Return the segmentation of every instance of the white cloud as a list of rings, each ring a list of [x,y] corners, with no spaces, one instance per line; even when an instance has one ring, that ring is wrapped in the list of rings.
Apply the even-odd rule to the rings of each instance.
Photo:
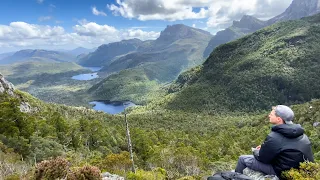
[[[99,11],[95,8],[97,7],[92,7],[92,13],[95,15],[99,16],[99,15],[103,16],[107,16],[105,12],[101,11]]]
[[[81,46],[90,48],[99,46],[102,44],[119,41],[126,39],[138,38],[142,40],[155,39],[160,36],[160,32],[156,32],[152,31],[148,32],[140,29],[123,29],[119,30],[114,27],[107,25],[100,25],[94,22],[89,22],[86,20],[81,20],[78,25],[73,26],[73,32],[67,33],[62,26],[49,26],[45,25],[29,24],[25,22],[13,22],[8,25],[0,25],[0,47],[2,48],[0,51],[14,51],[26,48],[59,49],[64,48],[69,49]]]
[[[251,15],[260,19],[265,20],[269,19],[283,12],[290,4],[292,0],[240,0],[242,1],[236,0],[216,0],[210,4],[209,9],[209,18],[207,22],[207,27],[223,27],[227,26],[231,24],[233,20],[239,20],[244,15]]]
[[[38,18],[38,21],[43,22],[44,21],[48,21],[52,19],[54,17],[50,16],[42,16]]]
[[[42,4],[44,1],[45,0],[37,0],[37,3]]]
[[[76,33],[83,36],[99,36],[108,34],[113,35],[111,34],[117,33],[117,31],[114,27],[106,25],[99,25],[93,22],[89,22],[89,23],[74,26],[73,28]]]
[[[261,19],[265,20],[275,16],[283,12],[290,4],[293,0],[221,0],[116,0],[116,3],[107,5],[107,8],[115,15],[119,15],[130,19],[135,18],[142,21],[151,20],[166,20],[170,21],[190,19],[197,19],[208,18],[207,25],[209,27],[216,27],[221,28],[221,26],[227,26],[231,24],[233,20],[238,20],[245,14],[254,16]]]
[[[56,20],[55,23],[58,24],[62,24],[63,22],[64,21]]]
[[[192,27],[195,28],[197,26],[194,24],[192,24]]]
[[[160,32],[156,32],[152,31],[149,32],[143,31],[140,29],[128,29],[130,30],[126,30],[121,33],[122,40],[123,39],[128,39],[137,38],[143,40],[151,39],[155,39],[159,37],[160,36]]]
[[[184,2],[183,0],[126,0],[120,1],[122,0],[116,0],[117,4],[107,4],[108,9],[112,11],[114,15],[120,15],[127,18],[136,18],[143,21],[150,20],[167,20],[171,21],[189,19],[199,19],[207,17],[208,11],[204,6],[208,5],[209,0],[202,0],[194,1],[188,0],[188,2]],[[192,5],[200,7],[200,12],[194,12]]]
[[[76,34],[80,36],[92,37],[97,38],[101,38],[105,41],[119,41],[123,39],[127,39],[138,38],[142,40],[153,39],[159,38],[160,32],[149,31],[149,32],[141,30],[141,29],[134,28],[123,30],[117,30],[115,27],[106,25],[100,25],[96,23],[92,22],[88,22],[88,21],[84,19],[79,21],[79,25],[75,25],[73,28]]]

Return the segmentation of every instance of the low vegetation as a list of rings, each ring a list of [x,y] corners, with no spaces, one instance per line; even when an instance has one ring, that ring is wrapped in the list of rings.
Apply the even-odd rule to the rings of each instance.
[[[270,130],[266,114],[269,112],[262,112],[257,114],[229,115],[216,115],[196,114],[184,112],[155,109],[151,111],[141,108],[132,109],[128,117],[130,127],[136,167],[140,169],[136,175],[129,174],[131,170],[129,156],[127,149],[124,121],[122,115],[111,116],[85,108],[73,108],[62,105],[48,104],[42,102],[27,94],[18,91],[24,98],[35,108],[33,113],[21,113],[18,108],[19,100],[1,94],[0,101],[0,135],[3,145],[2,152],[6,157],[15,156],[11,152],[19,156],[10,173],[6,169],[1,172],[7,176],[25,176],[33,167],[34,162],[40,162],[49,158],[62,156],[75,167],[81,167],[85,165],[97,166],[103,172],[117,173],[125,177],[136,178],[140,176],[164,176],[168,179],[176,179],[188,176],[197,179],[205,175],[209,175],[216,171],[233,169],[239,155],[250,153],[250,148],[259,145]],[[303,125],[312,142],[316,160],[319,160],[320,148],[318,141],[319,134],[318,127],[314,127],[313,123],[319,121],[319,116],[320,100],[315,100],[302,105],[296,105],[292,107],[296,114],[295,122]],[[19,164],[25,164],[25,170],[19,170]],[[4,163],[10,164],[10,160],[6,159]],[[163,168],[160,172],[155,168]]]

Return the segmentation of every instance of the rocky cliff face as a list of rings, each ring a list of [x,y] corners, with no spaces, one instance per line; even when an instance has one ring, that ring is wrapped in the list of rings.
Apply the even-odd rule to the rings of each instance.
[[[310,16],[316,14],[320,12],[320,0],[293,0],[291,4],[286,10],[286,11],[279,15],[267,21],[269,25],[277,22],[282,21],[298,19],[303,17]]]
[[[14,96],[14,92],[15,88],[14,88],[13,84],[6,80],[0,72],[0,94],[5,93],[9,94],[10,96]]]
[[[266,26],[266,22],[264,21],[262,21],[252,16],[246,15],[244,15],[241,19],[240,21],[233,21],[233,23],[232,27],[240,28],[243,29],[247,29],[252,32],[262,28]]]
[[[4,94],[5,93],[9,95],[10,96],[18,98],[22,98],[14,92],[15,90],[15,88],[13,84],[6,80],[2,74],[0,72],[0,94]],[[28,102],[26,102],[22,100],[19,107],[21,112],[23,112],[27,113],[32,111],[32,109]]]
[[[203,54],[203,57],[208,57],[214,48],[215,48],[220,45],[231,41],[241,37],[249,33],[255,32],[256,31],[266,26],[267,25],[265,21],[262,21],[252,16],[246,15],[244,15],[241,19],[240,21],[233,21],[233,25],[230,27],[218,32],[217,33],[210,41],[206,49]]]

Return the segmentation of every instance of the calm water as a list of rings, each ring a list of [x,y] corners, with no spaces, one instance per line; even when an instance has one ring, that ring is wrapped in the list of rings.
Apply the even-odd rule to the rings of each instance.
[[[121,103],[107,103],[99,101],[93,101],[88,104],[95,104],[94,108],[92,109],[102,111],[109,114],[116,114],[120,113],[124,111],[124,105]],[[131,102],[126,102],[125,104],[126,109],[128,107],[135,106],[135,104]]]
[[[86,68],[92,71],[93,72],[95,73],[81,74],[74,76],[72,76],[72,79],[79,80],[89,80],[94,79],[99,77],[96,72],[100,70],[101,69],[103,68],[101,67],[87,67],[83,66],[83,68]]]
[[[96,74],[98,73],[90,73],[88,74],[82,74],[74,76],[72,76],[72,79],[79,80],[89,80],[94,79],[100,77]]]

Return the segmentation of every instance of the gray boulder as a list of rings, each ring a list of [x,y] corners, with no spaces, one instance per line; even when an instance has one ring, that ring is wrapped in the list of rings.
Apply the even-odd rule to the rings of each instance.
[[[115,174],[112,174],[108,172],[104,172],[106,173],[102,173],[102,180],[124,180],[124,177],[119,176]]]
[[[277,176],[273,175],[266,175],[260,172],[255,171],[248,168],[246,168],[245,170],[244,168],[243,174],[248,176],[255,180],[279,180],[279,178]]]

